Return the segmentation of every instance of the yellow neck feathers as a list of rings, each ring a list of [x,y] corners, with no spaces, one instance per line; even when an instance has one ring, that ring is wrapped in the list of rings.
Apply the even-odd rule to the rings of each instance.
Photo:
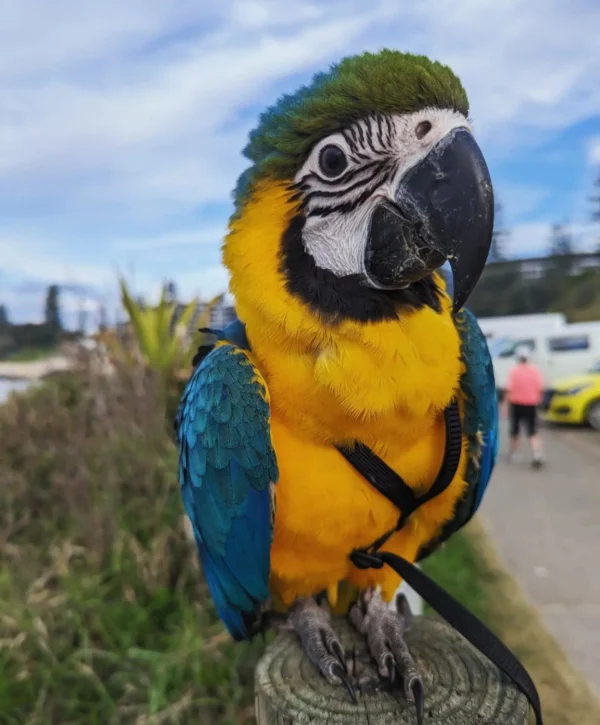
[[[380,426],[397,425],[399,416],[419,428],[418,421],[433,420],[449,402],[456,388],[461,370],[458,335],[451,316],[451,301],[443,294],[441,314],[427,307],[417,311],[400,312],[400,319],[367,324],[348,320],[333,324],[324,322],[301,301],[289,294],[280,267],[280,244],[283,233],[297,209],[286,184],[269,182],[257,188],[237,219],[232,222],[223,249],[224,262],[231,272],[231,291],[235,298],[237,313],[245,325],[256,363],[267,380],[274,412],[294,421],[296,427],[324,441],[352,439],[367,426],[374,430]]]

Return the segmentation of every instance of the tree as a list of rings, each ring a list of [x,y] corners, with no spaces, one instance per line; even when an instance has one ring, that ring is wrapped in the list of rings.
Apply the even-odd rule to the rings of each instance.
[[[46,324],[56,336],[62,329],[62,324],[60,314],[60,300],[59,302],[60,289],[58,285],[54,284],[48,287],[45,305],[45,322]]]
[[[82,306],[78,312],[78,332],[80,336],[85,336],[87,327],[87,316],[88,318],[87,310]]]
[[[6,327],[10,325],[7,309],[5,305],[4,304],[0,304],[0,327]]]
[[[569,257],[574,253],[572,236],[566,225],[558,224],[551,225],[550,242],[550,252],[551,262],[549,265],[545,276],[548,284],[554,286],[560,283],[560,280],[568,276],[571,270],[571,261],[564,258]]]
[[[488,262],[497,262],[506,259],[505,246],[507,240],[510,234],[508,230],[503,225],[503,209],[502,205],[499,201],[495,201],[494,218],[494,227],[492,236],[492,240],[488,257]]]
[[[98,308],[98,330],[101,332],[105,331],[108,328],[107,313],[106,307],[104,303],[99,303]]]
[[[177,302],[177,289],[176,285],[174,281],[171,280],[166,283],[165,288],[165,298],[168,303],[173,303]]]
[[[600,223],[600,170],[595,181],[593,191],[590,200],[592,206],[591,211],[591,222]],[[600,254],[600,235],[596,249],[596,253]]]
[[[590,201],[592,205],[591,216],[592,222],[600,222],[600,170],[596,179],[594,183],[594,189],[590,198]]]
[[[556,257],[571,255],[574,253],[572,236],[568,229],[565,225],[557,224],[553,224],[551,228],[551,239],[550,250],[551,256]]]

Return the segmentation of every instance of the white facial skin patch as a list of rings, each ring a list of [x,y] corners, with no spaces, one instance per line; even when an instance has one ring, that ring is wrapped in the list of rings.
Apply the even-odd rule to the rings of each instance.
[[[318,267],[329,270],[339,277],[358,274],[365,275],[365,253],[371,217],[375,208],[384,199],[393,200],[400,181],[408,171],[426,157],[436,144],[458,127],[472,131],[469,121],[460,113],[448,109],[427,108],[412,114],[400,115],[373,115],[360,120],[342,131],[330,135],[317,143],[294,179],[304,196],[305,225],[303,231],[303,242],[306,250],[313,258]],[[341,172],[331,174],[336,168],[328,168],[326,152],[331,154],[331,146],[337,147],[334,155]]]

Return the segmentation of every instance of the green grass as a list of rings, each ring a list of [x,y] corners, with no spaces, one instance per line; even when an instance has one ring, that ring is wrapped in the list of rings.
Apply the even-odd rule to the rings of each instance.
[[[423,562],[422,569],[460,602],[466,606],[470,611],[485,622],[490,622],[493,617],[493,609],[490,595],[491,573],[485,566],[474,548],[468,533],[462,529],[454,535],[443,547],[428,558]],[[426,613],[434,613],[427,604],[425,608]]]
[[[224,640],[222,629],[211,612],[187,595],[160,587],[151,591],[138,581],[132,571],[127,575],[128,585],[123,588],[123,572],[110,571],[104,576],[87,572],[82,559],[79,566],[68,563],[70,552],[63,550],[56,551],[67,571],[61,574],[48,572],[51,581],[44,579],[24,598],[14,598],[15,580],[4,575],[1,588],[4,649],[0,658],[0,720],[4,723],[83,723],[87,724],[146,722],[205,722],[236,723],[248,721],[253,665],[260,646],[235,646]]]
[[[16,351],[10,355],[8,359],[12,362],[28,362],[41,360],[50,357],[56,353],[56,347],[27,347]]]
[[[174,723],[185,725],[252,723],[253,667],[264,645],[259,639],[251,645],[233,644],[218,621],[200,575],[196,554],[185,533],[176,474],[176,451],[165,429],[164,414],[154,404],[151,381],[139,372],[110,379],[63,377],[23,396],[14,396],[0,412],[0,725],[136,725]]]

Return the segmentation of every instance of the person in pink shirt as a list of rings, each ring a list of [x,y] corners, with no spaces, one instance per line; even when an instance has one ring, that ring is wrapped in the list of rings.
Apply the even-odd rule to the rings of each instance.
[[[544,384],[542,375],[538,367],[530,362],[530,351],[524,347],[517,350],[517,364],[509,371],[506,394],[510,410],[510,448],[509,461],[513,460],[518,449],[519,435],[523,423],[530,443],[533,459],[532,463],[534,467],[540,467],[543,462],[542,448],[537,428],[537,409],[542,401]]]

